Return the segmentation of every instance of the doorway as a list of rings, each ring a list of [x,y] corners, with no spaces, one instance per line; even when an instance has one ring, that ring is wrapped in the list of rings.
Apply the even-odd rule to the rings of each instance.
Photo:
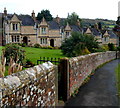
[[[50,42],[50,46],[54,47],[54,39],[51,39]]]
[[[23,44],[24,42],[27,46],[28,44],[28,39],[25,35],[25,37],[23,37]]]

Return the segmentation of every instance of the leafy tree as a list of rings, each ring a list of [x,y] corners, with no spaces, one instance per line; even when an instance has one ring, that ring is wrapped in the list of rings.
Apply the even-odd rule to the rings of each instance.
[[[84,53],[86,49],[88,53],[90,50],[90,52],[94,52],[94,49],[97,48],[98,48],[98,44],[96,40],[95,40],[93,36],[89,35],[85,35],[81,34],[78,32],[72,32],[72,36],[71,37],[64,40],[61,47],[63,54],[69,57],[77,56],[82,55],[83,51]]]
[[[53,19],[52,15],[51,15],[49,10],[42,10],[39,14],[38,12],[37,19],[38,20],[42,20],[43,17],[47,20],[45,21],[49,21],[53,20]]]
[[[81,24],[82,20],[79,18],[79,14],[78,16],[74,11],[71,15],[68,14],[66,21],[65,19],[65,24],[66,26],[67,22],[71,25],[77,25],[77,21],[80,21]]]

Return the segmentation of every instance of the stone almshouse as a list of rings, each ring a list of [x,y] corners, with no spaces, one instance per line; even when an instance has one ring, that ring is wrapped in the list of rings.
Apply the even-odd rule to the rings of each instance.
[[[41,21],[37,21],[35,15],[34,10],[31,15],[18,15],[14,13],[15,14],[7,14],[7,11],[5,7],[4,12],[5,13],[0,13],[0,21],[2,22],[0,26],[0,45],[5,45],[9,43],[24,43],[31,46],[35,44],[36,43],[40,44],[41,46],[45,46],[60,47],[62,42],[65,38],[69,38],[71,36],[71,32],[73,31],[82,33],[87,34],[91,34],[96,38],[97,38],[100,43],[100,44],[104,44],[113,43],[116,45],[118,45],[117,39],[117,35],[112,31],[106,30],[99,30],[98,27],[94,28],[81,28],[80,23],[78,21],[76,25],[69,25],[69,23],[68,22],[66,26],[61,25],[64,20],[63,18],[59,18],[58,16],[51,21],[46,21],[44,17]]]

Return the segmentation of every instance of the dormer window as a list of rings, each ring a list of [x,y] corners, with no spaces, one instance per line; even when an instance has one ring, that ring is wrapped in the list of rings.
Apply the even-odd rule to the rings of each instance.
[[[44,27],[42,27],[42,34],[46,34],[46,28]]]
[[[70,32],[66,32],[66,37],[69,37],[70,36]]]
[[[104,41],[107,42],[109,42],[109,37],[104,37]]]
[[[16,31],[18,30],[18,24],[13,24],[13,30]]]

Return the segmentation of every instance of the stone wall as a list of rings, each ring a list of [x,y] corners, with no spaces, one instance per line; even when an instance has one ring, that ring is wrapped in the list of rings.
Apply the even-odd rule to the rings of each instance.
[[[57,67],[51,63],[49,61],[48,63],[44,63],[40,65],[35,66],[32,68],[27,69],[17,73],[15,73],[6,77],[2,78],[0,78],[0,107],[9,106],[13,105],[14,106],[53,106],[57,105],[57,71]]]
[[[69,89],[68,87],[69,91],[69,96],[71,96],[74,91],[79,88],[88,75],[100,65],[111,60],[115,59],[116,57],[116,52],[114,51],[112,52],[108,51],[110,52],[106,52],[96,53],[90,54],[83,56],[76,57],[69,59]]]

